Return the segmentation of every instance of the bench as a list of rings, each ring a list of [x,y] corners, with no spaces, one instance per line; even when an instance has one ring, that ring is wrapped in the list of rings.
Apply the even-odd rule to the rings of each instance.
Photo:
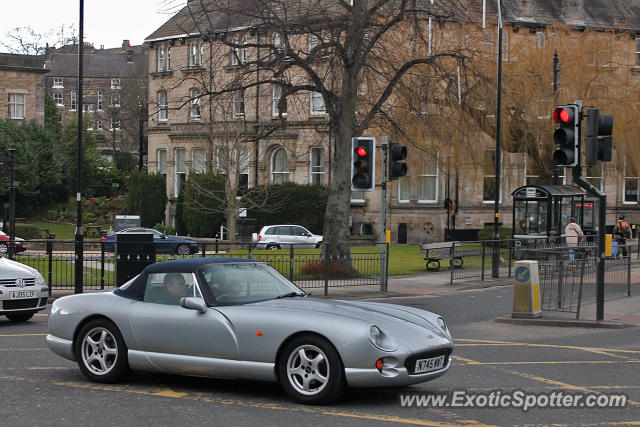
[[[463,260],[461,256],[455,256],[451,258],[452,253],[451,252],[456,246],[460,246],[460,241],[454,241],[452,242],[445,242],[422,244],[420,245],[421,249],[418,253],[424,253],[425,255],[424,259],[427,261],[426,266],[426,271],[438,271],[440,268],[440,260],[449,258],[451,267],[454,268],[462,268],[463,264]]]

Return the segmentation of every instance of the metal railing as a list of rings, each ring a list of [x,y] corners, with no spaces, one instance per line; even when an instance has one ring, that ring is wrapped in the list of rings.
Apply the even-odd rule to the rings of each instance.
[[[388,258],[389,249],[388,245],[372,243],[361,244],[355,243],[340,244],[344,248],[348,248],[348,254],[340,256],[332,255],[333,251],[324,244],[317,248],[297,248],[295,244],[278,250],[259,250],[256,243],[215,241],[198,243],[198,250],[187,255],[180,255],[173,253],[156,253],[156,262],[181,258],[204,257],[228,257],[253,259],[266,262],[299,287],[305,289],[323,289],[326,296],[330,288],[352,286],[377,286],[386,291]],[[15,260],[35,268],[43,275],[53,292],[57,290],[73,290],[75,281],[75,252],[73,240],[57,240],[47,239],[27,241],[28,251],[15,254]],[[83,274],[82,282],[84,290],[99,290],[117,287],[117,256],[114,250],[118,243],[84,240]],[[130,245],[136,242],[126,242]]]

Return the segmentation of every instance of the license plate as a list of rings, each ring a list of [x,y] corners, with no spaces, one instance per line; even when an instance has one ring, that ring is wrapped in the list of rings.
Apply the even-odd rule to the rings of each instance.
[[[35,298],[36,296],[36,290],[25,290],[21,291],[13,291],[9,293],[11,299],[18,299]]]
[[[429,372],[441,369],[444,367],[445,356],[442,355],[437,357],[425,359],[420,359],[416,361],[415,369],[415,373],[422,373]]]

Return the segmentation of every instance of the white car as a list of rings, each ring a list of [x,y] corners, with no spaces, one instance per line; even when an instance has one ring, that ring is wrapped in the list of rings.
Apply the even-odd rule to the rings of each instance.
[[[257,249],[276,249],[289,248],[292,244],[294,248],[319,248],[324,236],[319,235],[315,235],[302,226],[296,225],[272,225],[262,227],[259,233],[253,233],[252,240],[257,243]]]
[[[0,315],[6,316],[9,320],[17,322],[27,321],[37,312],[46,309],[49,293],[49,288],[46,283],[44,278],[36,269],[4,257],[0,257]]]

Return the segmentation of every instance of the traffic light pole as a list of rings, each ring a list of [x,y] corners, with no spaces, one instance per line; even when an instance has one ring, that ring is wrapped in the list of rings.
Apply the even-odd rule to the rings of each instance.
[[[387,274],[386,270],[387,264],[385,261],[385,256],[382,256],[383,254],[388,255],[386,252],[386,216],[387,194],[387,158],[388,138],[383,135],[381,148],[382,150],[382,171],[380,188],[381,186],[381,224],[382,224],[380,236],[380,253],[381,255],[380,260],[381,264],[380,269],[383,278],[382,281],[381,291],[386,292],[388,288],[387,283]]]

